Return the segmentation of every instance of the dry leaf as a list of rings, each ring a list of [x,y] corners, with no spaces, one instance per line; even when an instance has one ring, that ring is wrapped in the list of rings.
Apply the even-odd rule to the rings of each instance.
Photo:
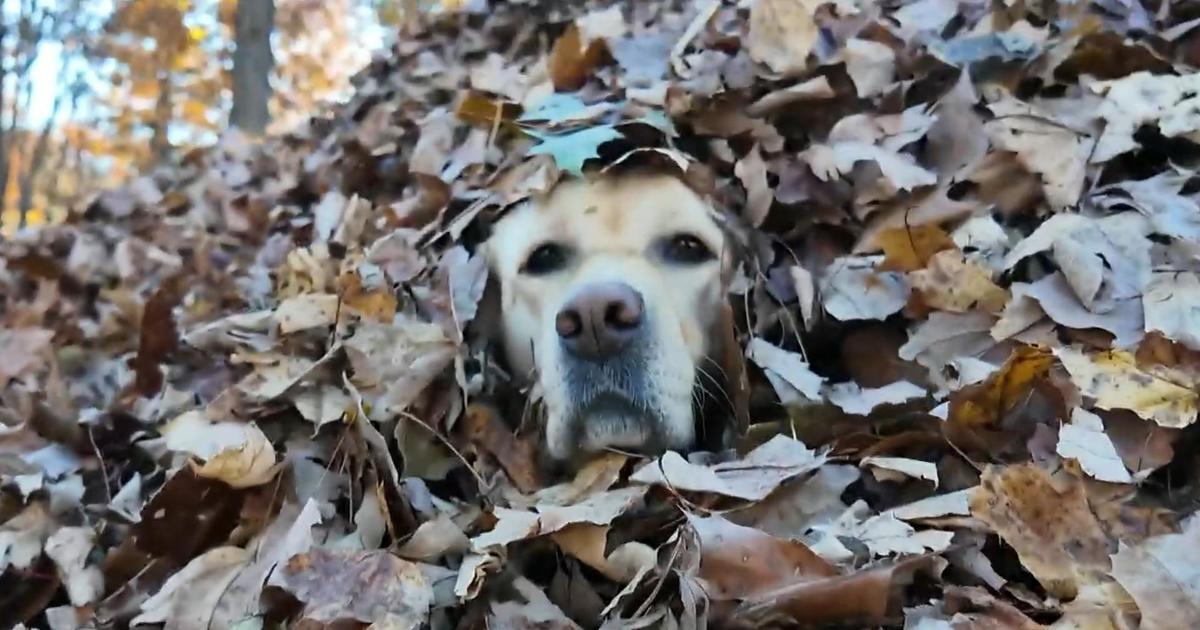
[[[1112,576],[1135,600],[1140,610],[1142,627],[1152,630],[1196,627],[1200,622],[1200,577],[1195,569],[1200,563],[1200,558],[1196,558],[1200,533],[1200,520],[1193,515],[1186,520],[1181,533],[1153,537],[1137,545],[1121,544],[1120,549],[1112,557]]]
[[[246,550],[236,547],[223,546],[214,548],[196,557],[169,578],[156,593],[141,604],[141,613],[132,619],[131,625],[163,623],[168,626],[182,630],[199,630],[208,628],[215,611],[215,605],[225,588],[238,572],[251,558]]]
[[[1145,332],[1159,331],[1165,336],[1184,345],[1193,350],[1200,350],[1200,309],[1195,308],[1200,302],[1200,276],[1196,273],[1168,272],[1158,272],[1153,274],[1142,297],[1142,303],[1145,313]]]
[[[1096,406],[1102,409],[1129,409],[1141,417],[1168,428],[1184,428],[1197,420],[1197,405],[1200,398],[1194,383],[1184,380],[1182,376],[1165,370],[1141,369],[1132,354],[1122,351],[1112,351],[1088,354],[1074,346],[1054,349],[1054,354],[1061,362],[1082,394],[1094,400]]]
[[[920,293],[925,304],[932,308],[959,313],[978,309],[991,313],[1000,313],[1004,308],[1008,299],[1007,293],[993,282],[991,271],[978,264],[967,260],[958,250],[944,250],[931,257],[927,267],[909,274],[909,279],[914,289]]]
[[[998,371],[981,383],[967,387],[952,395],[950,406],[950,422],[973,427],[989,426],[998,422],[1010,410],[1022,401],[1025,394],[1036,382],[1047,375],[1053,363],[1054,355],[1044,349],[1030,346],[1019,346],[1010,356]]]
[[[806,361],[798,354],[784,350],[760,338],[752,339],[747,349],[747,356],[756,364],[782,381],[775,387],[780,399],[786,403],[796,396],[790,392],[795,391],[809,400],[819,400],[823,378],[811,372]]]
[[[908,458],[898,457],[870,456],[862,459],[860,464],[864,466],[872,466],[890,471],[894,471],[909,477],[931,481],[936,489],[939,482],[936,464]]]
[[[86,563],[95,543],[95,533],[91,528],[79,527],[64,527],[54,532],[45,542],[45,554],[53,560],[66,587],[69,600],[73,606],[80,607],[95,604],[104,593],[104,578],[99,567]]]
[[[847,73],[853,81],[859,97],[870,97],[882,92],[893,83],[895,67],[895,53],[886,45],[866,39],[852,38],[846,42],[842,54],[845,61]]]
[[[955,248],[955,243],[941,228],[934,224],[926,224],[917,226],[888,229],[881,232],[876,236],[875,245],[882,249],[886,258],[879,268],[888,271],[917,271],[925,268],[935,254],[944,250]]]
[[[735,173],[747,192],[747,200],[744,213],[747,220],[751,225],[759,228],[769,213],[775,195],[767,183],[767,166],[760,153],[758,145],[755,145],[745,157],[738,161],[735,167]]]
[[[835,260],[821,279],[819,284],[822,302],[825,311],[838,320],[847,321],[869,319],[884,319],[902,309],[908,300],[909,286],[902,273],[876,270],[873,259],[845,257]]]
[[[780,74],[797,74],[806,69],[809,53],[818,40],[819,32],[813,17],[818,5],[814,0],[760,0],[751,5],[748,49],[752,58],[767,65],[774,72]]]
[[[1077,482],[1062,490],[1056,487],[1049,474],[1032,464],[1020,464],[1001,468],[990,466],[983,473],[980,486],[973,492],[970,500],[971,514],[985,523],[1016,551],[1022,563],[1051,595],[1065,599],[1073,599],[1082,587],[1096,582],[1097,576],[1108,570],[1108,540],[1088,505],[1082,484]]]
[[[643,466],[630,477],[631,482],[665,485],[676,490],[712,493],[749,500],[760,500],[766,497],[778,486],[788,480],[818,468],[825,462],[825,456],[808,449],[803,443],[783,435],[777,435],[738,460],[706,466],[690,463],[673,451],[669,451],[660,458]]]
[[[1085,473],[1099,480],[1117,483],[1131,483],[1133,478],[1125,467],[1112,442],[1104,430],[1104,424],[1100,417],[1081,408],[1072,409],[1071,422],[1060,427],[1057,451],[1060,456],[1077,460]]]
[[[291,558],[272,575],[269,583],[285,590],[304,605],[301,618],[324,623],[356,621],[363,623],[385,624],[398,628],[417,628],[426,623],[434,595],[431,587],[418,567],[383,550],[361,552],[315,547],[308,552]]]
[[[688,514],[688,522],[699,538],[701,554],[700,577],[707,582],[709,595],[716,599],[736,599],[766,593],[797,581],[821,579],[835,576],[837,570],[801,543],[774,538],[757,530],[737,525],[719,516],[700,517]]]

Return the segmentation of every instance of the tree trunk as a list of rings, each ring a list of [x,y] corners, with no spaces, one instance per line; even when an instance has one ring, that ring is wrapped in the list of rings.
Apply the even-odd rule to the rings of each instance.
[[[42,171],[45,164],[51,134],[59,120],[58,116],[65,96],[64,92],[65,88],[61,88],[59,93],[55,97],[50,114],[47,118],[34,146],[32,153],[24,165],[25,172],[19,177],[19,196],[18,207],[20,228],[26,228],[28,215],[33,206],[34,192],[38,176]],[[74,111],[78,93],[72,96],[70,111]],[[60,84],[65,83],[66,75],[64,62],[63,70],[60,74]],[[66,116],[69,120],[70,113]]]
[[[229,124],[256,136],[264,132],[270,120],[268,105],[271,94],[269,79],[273,64],[270,37],[273,29],[275,9],[273,0],[239,0],[235,20],[235,47],[232,76],[233,92],[233,104]]]
[[[152,125],[153,135],[151,139],[151,145],[152,159],[156,161],[166,160],[170,156],[171,150],[171,145],[169,137],[169,126],[174,114],[174,86],[169,72],[163,71],[158,78],[158,92]]]

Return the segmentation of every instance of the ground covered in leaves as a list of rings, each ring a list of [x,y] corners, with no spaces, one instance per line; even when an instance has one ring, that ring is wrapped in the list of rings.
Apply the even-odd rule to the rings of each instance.
[[[424,19],[359,76],[355,96],[293,133],[257,144],[234,137],[103,194],[66,222],[0,244],[0,625],[54,628],[631,628],[1200,629],[1197,397],[1200,380],[1200,73],[1200,6],[1192,3],[785,0],[677,3],[658,0],[606,6],[512,3]],[[672,163],[737,218],[747,257],[731,295],[750,382],[728,397],[749,401],[749,424],[736,451],[645,459],[605,453],[569,479],[548,478],[536,465],[538,392],[518,392],[475,328],[489,274],[476,248],[491,219],[558,180],[628,160]]]

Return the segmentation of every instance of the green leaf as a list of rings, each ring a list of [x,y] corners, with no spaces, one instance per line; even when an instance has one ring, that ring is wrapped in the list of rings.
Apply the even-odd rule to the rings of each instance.
[[[612,125],[604,125],[560,135],[547,135],[532,131],[528,131],[532,135],[540,139],[541,143],[529,150],[528,155],[546,154],[552,156],[560,169],[581,176],[583,164],[589,159],[598,157],[598,148],[602,143],[623,137]]]

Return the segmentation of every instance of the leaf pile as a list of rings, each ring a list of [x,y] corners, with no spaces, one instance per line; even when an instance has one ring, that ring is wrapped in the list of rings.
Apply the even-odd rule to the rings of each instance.
[[[659,0],[608,5],[512,2],[423,18],[357,77],[355,95],[291,133],[254,144],[235,136],[102,194],[68,221],[0,244],[0,625],[55,628],[483,628],[791,627],[1180,629],[1200,627],[1197,410],[1200,375],[1200,72],[1200,7],[1189,3],[754,0],[686,3]],[[476,247],[503,210],[565,178],[631,161],[655,161],[681,171],[731,213],[748,252],[730,298],[749,370],[750,426],[733,452],[597,457],[567,479],[537,466],[537,395],[518,391],[485,342],[487,269]]]

